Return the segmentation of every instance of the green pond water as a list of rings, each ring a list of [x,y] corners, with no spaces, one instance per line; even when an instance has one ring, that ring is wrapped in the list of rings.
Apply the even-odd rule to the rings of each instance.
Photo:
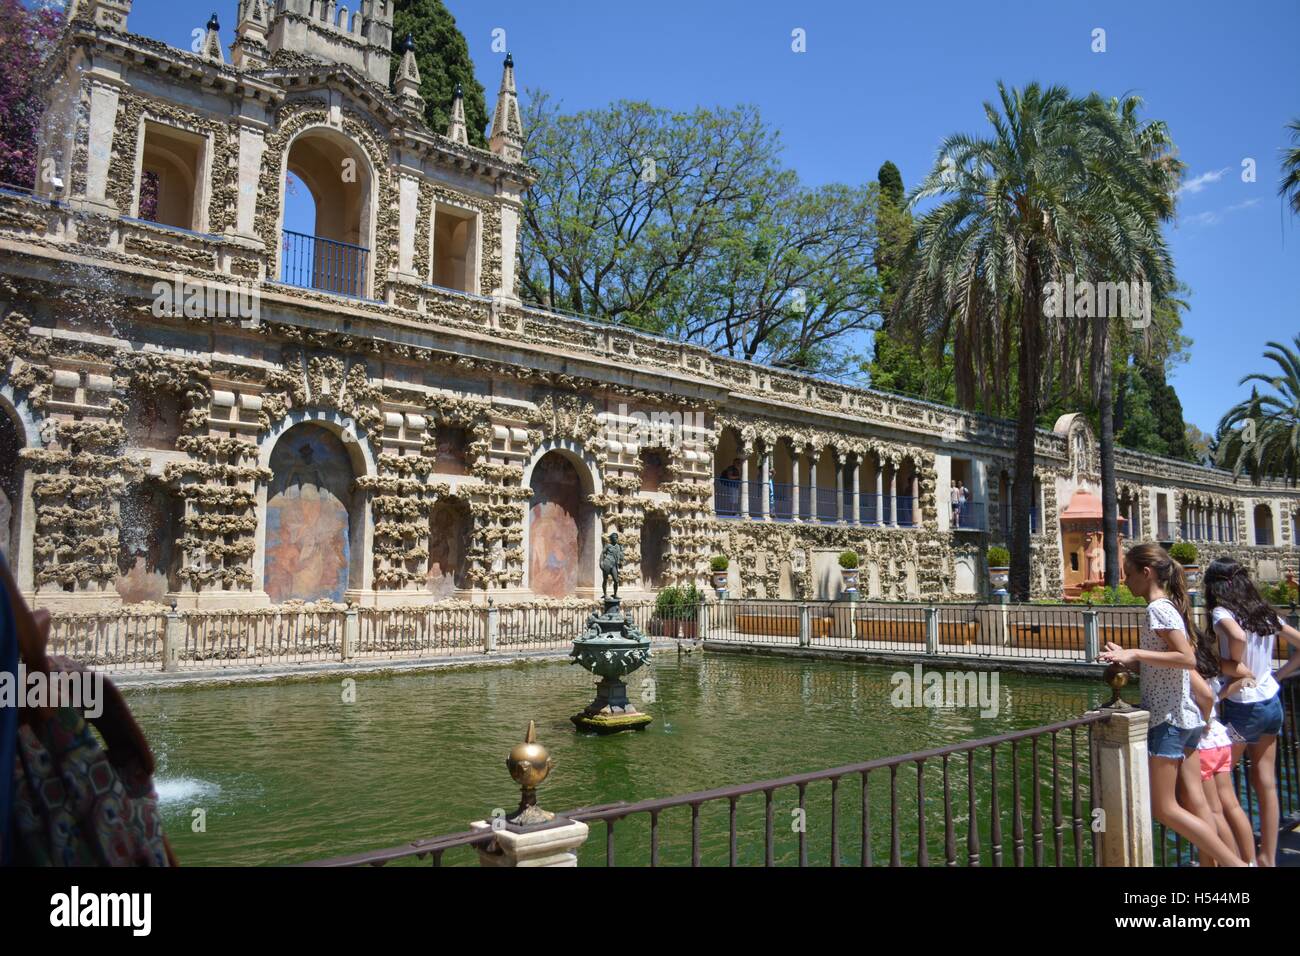
[[[538,794],[543,807],[557,811],[620,800],[632,801],[760,780],[926,749],[1073,718],[1104,700],[1107,689],[1099,682],[1000,673],[996,716],[981,716],[978,709],[894,707],[891,677],[900,667],[700,653],[680,657],[668,650],[631,677],[629,694],[656,719],[646,731],[603,737],[577,735],[568,718],[592,698],[592,677],[567,662],[480,668],[356,679],[354,703],[345,703],[340,680],[188,689],[135,688],[128,699],[158,755],[157,785],[172,846],[185,865],[253,865],[291,863],[376,849],[463,829],[500,807],[512,811],[519,796],[503,765],[505,756],[533,719],[557,766]],[[809,787],[803,824],[813,864],[830,861],[830,786],[820,782]],[[774,854],[779,862],[798,861],[798,791],[787,787],[774,800]],[[841,784],[839,848],[847,863],[857,861],[861,843],[861,783],[856,775]],[[944,843],[942,766],[935,760],[926,769],[925,823],[931,862],[942,862]],[[756,794],[739,802],[739,863],[763,862],[764,799]],[[903,857],[915,858],[918,826],[915,768],[900,769],[896,783]],[[889,859],[889,771],[871,777],[871,843],[878,863]],[[661,862],[689,863],[690,812],[685,808],[660,817]],[[1045,741],[1038,776],[1050,854],[1052,772],[1068,785],[1071,769],[1069,734],[1062,734],[1055,769]],[[727,802],[723,801],[700,812],[705,862],[727,863]],[[644,815],[616,825],[617,864],[648,862],[648,825]],[[950,766],[958,856],[965,860],[967,834],[966,759]],[[985,851],[991,853],[988,752],[976,760],[977,819]],[[1011,754],[999,747],[1001,817],[1009,861],[1012,836]],[[1029,842],[1032,778],[1029,747],[1022,747],[1018,764],[1025,833]],[[595,823],[581,859],[594,864],[605,860],[605,824]],[[1063,795],[1068,863],[1072,862],[1070,790]],[[447,854],[443,865],[474,863],[472,850]],[[195,809],[205,811],[205,832],[194,832]],[[1086,732],[1076,739],[1081,764],[1086,758]]]

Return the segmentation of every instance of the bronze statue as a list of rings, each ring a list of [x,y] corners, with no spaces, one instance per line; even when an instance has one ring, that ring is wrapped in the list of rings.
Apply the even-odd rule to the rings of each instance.
[[[613,583],[613,597],[618,598],[619,570],[624,559],[624,550],[618,543],[618,533],[610,533],[609,541],[602,550],[599,561],[599,566],[602,573],[602,597],[606,596],[607,585],[612,577]]]

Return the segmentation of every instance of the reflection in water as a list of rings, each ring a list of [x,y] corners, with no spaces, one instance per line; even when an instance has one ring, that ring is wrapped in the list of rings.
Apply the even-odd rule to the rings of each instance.
[[[894,755],[1072,718],[1101,702],[1105,687],[1098,682],[1000,675],[1002,703],[997,718],[982,719],[977,710],[897,709],[890,705],[892,667],[721,655],[662,653],[648,665],[656,700],[643,706],[656,717],[646,732],[602,738],[575,734],[568,718],[591,696],[591,676],[564,663],[471,669],[356,680],[356,703],[343,703],[339,681],[197,689],[130,690],[130,702],[158,754],[164,814],[177,855],[184,864],[275,864],[357,852],[462,829],[498,808],[513,808],[518,796],[502,764],[531,717],[558,765],[540,793],[542,805],[553,810],[688,792]],[[642,863],[630,823],[620,837],[620,859]],[[190,826],[194,808],[206,809],[206,833],[193,833]],[[603,854],[603,826],[595,826],[587,850]],[[665,824],[665,847],[689,833]],[[725,800],[719,833],[725,841]]]

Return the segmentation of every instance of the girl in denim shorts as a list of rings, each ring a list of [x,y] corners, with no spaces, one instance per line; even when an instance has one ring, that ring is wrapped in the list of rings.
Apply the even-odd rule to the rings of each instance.
[[[1277,737],[1282,730],[1283,712],[1280,681],[1300,665],[1300,656],[1293,655],[1287,665],[1274,676],[1273,659],[1276,639],[1279,635],[1294,647],[1300,648],[1300,632],[1286,624],[1260,595],[1245,569],[1235,560],[1220,557],[1208,566],[1203,580],[1207,615],[1214,633],[1206,638],[1216,638],[1224,687],[1221,706],[1222,718],[1233,744],[1233,764],[1248,750],[1252,785],[1259,799],[1260,843],[1257,856],[1258,866],[1275,866],[1277,850],[1279,811],[1275,766]]]

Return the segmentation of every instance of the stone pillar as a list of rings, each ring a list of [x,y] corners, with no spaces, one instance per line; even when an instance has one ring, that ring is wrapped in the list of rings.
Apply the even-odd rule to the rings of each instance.
[[[924,608],[925,619],[926,653],[931,655],[938,654],[939,632],[938,625],[937,608],[933,607]]]
[[[835,452],[834,463],[836,478],[836,519],[838,523],[844,523],[844,476],[845,462],[839,453]]]
[[[359,638],[359,612],[355,606],[350,606],[345,613],[345,619],[341,652],[341,659],[345,661],[353,657]]]
[[[857,525],[861,523],[860,475],[862,463],[861,455],[855,455],[852,482],[852,510],[851,523]]]
[[[109,214],[133,215],[135,210],[126,209],[118,210],[114,202],[107,197],[108,177],[118,111],[119,93],[117,88],[106,83],[92,80],[90,84],[90,97],[85,201],[100,207]]]
[[[742,518],[749,518],[749,482],[750,478],[749,455],[749,449],[743,449],[743,456],[741,474],[739,513]]]
[[[876,525],[880,525],[884,524],[883,497],[883,479],[884,463],[882,458],[877,454],[876,461],[875,484]]]
[[[799,608],[799,646],[806,647],[810,645],[811,631],[810,612],[807,603],[800,603]]]
[[[489,598],[484,633],[484,654],[490,654],[495,652],[499,633],[499,623],[500,609]]]
[[[1082,611],[1084,634],[1085,660],[1090,663],[1096,661],[1099,653],[1099,635],[1097,617],[1097,611],[1090,609]]]
[[[576,851],[585,843],[590,828],[584,823],[557,819],[554,825],[526,832],[514,832],[505,828],[498,829],[492,842],[478,849],[480,865],[484,867],[577,867]],[[470,829],[476,831],[493,829],[491,822],[480,820],[470,823]]]
[[[760,461],[761,489],[760,514],[765,519],[770,518],[771,502],[771,495],[772,457],[771,450],[765,444]]]
[[[889,496],[891,500],[890,517],[890,527],[898,527],[897,486],[898,470],[897,465],[891,463],[890,470]]]
[[[1154,865],[1148,767],[1147,736],[1149,715],[1145,710],[1109,711],[1109,719],[1093,724],[1091,754],[1093,803],[1103,814],[1093,825],[1100,825],[1100,864],[1109,867],[1149,867]]]
[[[167,672],[176,670],[179,654],[184,642],[184,620],[176,610],[172,609],[167,612],[163,640],[161,670]]]
[[[911,516],[912,514],[912,525],[917,527],[920,523],[919,478],[919,474],[917,468],[917,464],[913,461],[913,473],[910,485],[910,491],[912,499]]]
[[[792,447],[792,519],[798,521],[802,519],[800,492],[800,477],[802,453],[798,447]]]
[[[818,498],[817,469],[821,453],[821,449],[813,449],[809,456],[809,470],[810,474],[809,489],[809,513],[808,518],[815,521],[820,519],[820,511]]]

